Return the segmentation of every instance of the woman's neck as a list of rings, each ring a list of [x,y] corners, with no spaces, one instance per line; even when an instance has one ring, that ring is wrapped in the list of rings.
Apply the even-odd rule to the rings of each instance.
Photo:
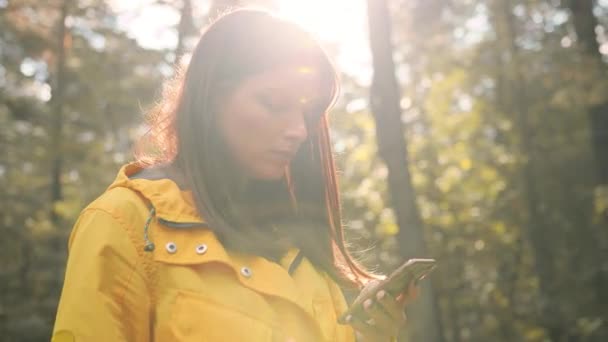
[[[176,183],[178,187],[182,190],[187,190],[191,187],[188,187],[183,175],[174,165],[170,164],[159,164],[161,165],[156,165],[145,168],[132,176],[132,178],[139,178],[151,180],[169,179]]]

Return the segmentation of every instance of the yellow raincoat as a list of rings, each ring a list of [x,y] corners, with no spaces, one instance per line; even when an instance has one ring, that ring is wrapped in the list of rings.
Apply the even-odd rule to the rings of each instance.
[[[83,210],[74,227],[69,240],[69,255],[64,283],[53,334],[53,342],[76,341],[296,341],[354,341],[354,332],[350,327],[336,323],[336,317],[347,308],[340,288],[323,272],[319,271],[304,257],[291,275],[288,270],[299,251],[292,249],[277,264],[262,257],[227,252],[198,215],[190,192],[182,190],[170,179],[153,180],[129,177],[142,169],[132,163],[123,167],[107,191]],[[153,251],[145,251],[146,242],[155,244]]]

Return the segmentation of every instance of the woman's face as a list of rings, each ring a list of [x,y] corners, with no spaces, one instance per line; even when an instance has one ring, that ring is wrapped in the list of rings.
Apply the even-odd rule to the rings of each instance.
[[[319,102],[322,97],[321,90],[321,80],[317,71],[313,68],[294,65],[287,65],[259,73],[243,80],[220,105],[218,123],[220,131],[233,158],[249,178],[272,180],[282,177],[285,169],[308,134],[307,129],[311,122],[316,123],[319,118]]]

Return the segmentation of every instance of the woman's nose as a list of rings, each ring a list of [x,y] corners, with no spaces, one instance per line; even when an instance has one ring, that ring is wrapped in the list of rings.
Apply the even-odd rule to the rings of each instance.
[[[287,138],[292,141],[299,143],[303,142],[307,137],[308,132],[307,131],[307,126],[306,121],[303,114],[300,112],[294,114],[288,124],[287,129],[285,133],[286,137]]]

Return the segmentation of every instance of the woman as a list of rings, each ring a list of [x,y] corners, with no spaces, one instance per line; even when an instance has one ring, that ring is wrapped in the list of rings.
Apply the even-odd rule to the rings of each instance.
[[[193,53],[188,68],[150,114],[151,128],[135,163],[123,166],[112,186],[81,213],[70,237],[66,276],[55,324],[53,341],[355,341],[355,330],[369,341],[388,340],[404,322],[403,309],[407,292],[396,299],[383,292],[365,303],[367,317],[347,317],[347,326],[336,323],[337,317],[347,309],[340,287],[359,288],[379,277],[364,271],[347,253],[342,233],[338,193],[325,113],[336,97],[337,75],[321,47],[298,27],[258,10],[239,10],[223,16],[205,31]]]

